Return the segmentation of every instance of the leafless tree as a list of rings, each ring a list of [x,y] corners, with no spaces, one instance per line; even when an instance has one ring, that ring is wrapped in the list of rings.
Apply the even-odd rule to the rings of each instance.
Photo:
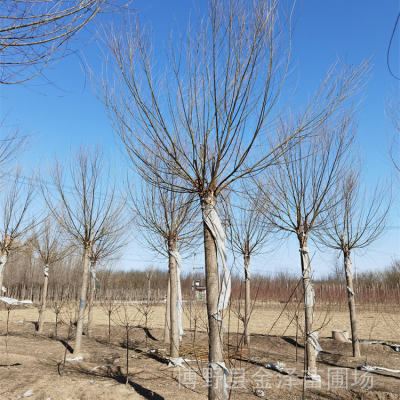
[[[198,211],[193,194],[178,193],[164,189],[161,185],[153,185],[143,180],[141,186],[141,190],[134,191],[130,189],[131,208],[134,216],[135,226],[141,234],[138,239],[142,244],[153,252],[169,259],[169,291],[167,301],[167,308],[170,312],[169,318],[166,318],[166,323],[170,320],[170,357],[172,361],[179,359],[179,341],[183,332],[181,323],[182,313],[182,303],[180,283],[180,266],[181,254],[197,246],[200,224],[197,217]],[[171,184],[178,179],[170,176]],[[168,301],[177,307],[168,307]]]
[[[325,120],[340,110],[343,104],[362,87],[361,83],[368,68],[366,62],[355,68],[342,68],[336,63],[304,109],[296,124],[282,141],[271,139],[276,137],[273,127],[275,114],[279,114],[278,101],[289,66],[291,26],[290,18],[279,25],[279,1],[258,0],[254,2],[209,0],[206,16],[199,16],[198,24],[189,24],[185,35],[181,35],[177,43],[172,34],[164,47],[166,64],[164,68],[157,62],[150,31],[141,27],[137,20],[132,23],[127,22],[121,31],[112,28],[104,34],[104,41],[110,53],[107,64],[114,75],[110,80],[106,75],[101,81],[92,73],[94,89],[107,108],[111,120],[128,153],[130,161],[145,179],[154,184],[179,192],[196,194],[203,209],[203,216],[211,225],[204,221],[204,238],[209,336],[209,359],[213,367],[223,365],[222,322],[219,312],[225,305],[227,300],[219,296],[217,256],[217,243],[220,251],[221,260],[225,260],[224,235],[215,207],[219,194],[237,180],[261,171],[275,163],[286,149],[321,125]],[[222,389],[214,376],[209,389],[209,399],[222,398]],[[223,267],[225,287],[229,286],[229,271]],[[180,177],[174,184],[164,177]],[[155,163],[149,154],[153,154],[159,161]],[[289,28],[287,36],[283,28]]]
[[[274,226],[282,232],[296,235],[300,248],[304,295],[307,368],[309,377],[318,379],[316,375],[316,355],[320,349],[318,342],[318,333],[313,331],[313,319],[314,293],[311,281],[312,276],[311,263],[308,247],[308,239],[310,234],[325,226],[329,214],[339,200],[337,184],[343,179],[345,168],[352,156],[351,147],[354,140],[356,129],[351,112],[343,114],[339,120],[327,121],[317,130],[313,136],[293,147],[282,156],[281,163],[271,170],[265,181],[259,181],[259,191],[264,191],[268,206],[266,216]],[[279,129],[279,135],[287,136],[286,130],[291,131],[291,121],[282,120]],[[265,192],[264,187],[269,187],[269,191]]]
[[[72,52],[69,46],[71,40],[83,28],[100,13],[119,9],[118,5],[116,0],[4,0],[0,4],[0,84],[11,84],[24,82],[41,73],[45,67],[52,64],[62,57]]]
[[[41,191],[48,207],[55,220],[64,230],[67,237],[79,244],[83,252],[83,263],[79,313],[74,352],[75,357],[81,356],[81,344],[88,284],[90,255],[92,250],[101,239],[107,236],[117,236],[122,227],[119,222],[123,213],[124,201],[117,197],[117,181],[107,161],[106,155],[99,145],[92,149],[87,146],[80,148],[69,156],[67,165],[55,156],[53,164],[48,171],[48,177],[42,179]]]
[[[375,241],[381,237],[385,229],[391,202],[391,196],[389,185],[378,184],[368,193],[366,189],[362,190],[361,185],[360,172],[349,166],[348,172],[338,184],[338,188],[343,197],[328,214],[328,222],[323,231],[323,235],[319,236],[319,240],[326,246],[341,252],[344,258],[344,268],[346,279],[348,295],[348,302],[352,334],[353,357],[361,357],[358,336],[355,297],[353,282],[353,270],[350,255],[352,250],[368,248]]]
[[[4,191],[3,189],[0,200],[0,232],[1,236],[0,241],[0,290],[3,290],[3,280],[5,269],[10,253],[23,247],[26,235],[32,227],[34,221],[28,217],[28,211],[35,194],[34,187],[31,181],[25,181],[22,169],[19,165],[13,174],[9,176],[8,182],[3,178]]]
[[[126,377],[126,386],[129,382],[129,334],[131,330],[137,326],[141,319],[141,314],[139,309],[137,305],[129,304],[129,302],[123,302],[114,314],[113,319],[114,323],[121,326],[125,327],[126,337],[126,370],[127,368]]]
[[[243,255],[245,280],[245,313],[243,321],[244,325],[244,335],[245,343],[250,350],[250,327],[251,305],[251,286],[250,263],[250,258],[260,253],[269,238],[270,229],[267,218],[265,216],[265,205],[263,199],[266,196],[254,196],[254,202],[246,194],[241,196],[232,194],[223,203],[223,217],[227,226],[226,231],[227,235],[228,245],[235,254]]]
[[[28,239],[26,245],[36,253],[40,262],[43,266],[44,280],[41,305],[39,313],[39,321],[37,333],[42,334],[45,319],[45,315],[47,294],[49,274],[51,265],[65,257],[73,251],[73,248],[70,243],[62,243],[60,240],[62,227],[53,221],[49,215],[43,222],[38,232],[33,232]]]

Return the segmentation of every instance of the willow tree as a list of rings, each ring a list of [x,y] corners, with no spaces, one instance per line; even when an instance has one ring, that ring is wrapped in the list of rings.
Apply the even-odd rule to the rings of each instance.
[[[92,250],[101,239],[109,235],[118,235],[121,228],[119,221],[123,212],[124,203],[117,194],[117,182],[115,174],[113,174],[105,153],[99,145],[93,148],[81,146],[78,150],[72,151],[65,163],[55,156],[53,163],[49,168],[46,178],[41,180],[41,191],[47,205],[53,217],[63,229],[66,236],[79,245],[83,253],[82,266],[82,276],[79,311],[74,351],[74,357],[82,357],[81,345],[89,275],[89,263]]]
[[[348,302],[352,336],[353,357],[361,357],[358,335],[356,311],[355,294],[353,283],[353,270],[350,256],[352,250],[361,249],[366,249],[382,236],[385,229],[391,202],[391,194],[388,185],[378,184],[368,191],[366,188],[362,189],[359,171],[353,170],[349,164],[347,173],[338,184],[338,189],[343,197],[328,214],[328,222],[323,231],[323,235],[319,236],[319,240],[328,247],[340,251],[343,255],[348,297]]]
[[[244,324],[244,340],[250,351],[250,327],[251,305],[251,285],[250,262],[251,257],[261,253],[269,237],[270,229],[269,222],[265,215],[265,205],[263,204],[262,197],[255,196],[253,202],[248,196],[230,195],[223,203],[223,216],[227,224],[226,232],[227,234],[228,245],[234,253],[241,255],[243,257],[245,282],[245,313],[243,322]]]
[[[0,196],[0,288],[0,292],[6,290],[2,288],[5,270],[9,255],[13,252],[23,247],[27,235],[34,223],[29,217],[28,213],[35,195],[34,187],[30,181],[26,182],[24,180],[23,171],[21,167],[17,167],[13,174],[10,174],[8,180],[2,180],[2,190]]]
[[[141,188],[136,191],[130,190],[131,208],[134,216],[135,226],[139,231],[140,235],[137,239],[149,250],[168,259],[169,274],[167,306],[170,316],[166,315],[166,324],[169,319],[170,361],[172,365],[182,366],[183,361],[179,356],[179,342],[183,334],[182,321],[182,297],[180,281],[182,253],[192,249],[198,241],[200,222],[197,217],[198,211],[195,203],[193,194],[179,193],[166,190],[160,185],[153,185],[143,180]],[[178,183],[176,178],[170,177],[172,183]]]
[[[55,223],[49,216],[42,223],[40,229],[32,234],[31,235],[26,244],[30,248],[37,254],[39,260],[43,265],[44,282],[42,292],[42,300],[39,314],[38,333],[42,334],[45,319],[45,315],[47,295],[48,283],[50,269],[53,264],[69,255],[73,249],[69,243],[65,244],[62,239],[61,227]]]
[[[355,68],[334,66],[307,105],[293,130],[283,141],[269,140],[277,137],[272,126],[278,110],[278,101],[289,65],[291,31],[285,34],[286,27],[290,30],[290,19],[279,25],[279,1],[209,0],[205,16],[199,15],[198,24],[189,24],[185,34],[176,41],[172,33],[164,45],[165,57],[160,59],[155,51],[150,31],[140,26],[138,20],[126,21],[121,30],[112,28],[103,35],[109,55],[107,60],[111,77],[104,75],[102,80],[92,73],[94,89],[108,111],[110,118],[134,168],[149,182],[171,191],[196,194],[202,209],[204,237],[209,345],[209,359],[211,368],[227,373],[223,358],[221,311],[225,308],[229,300],[230,274],[226,266],[225,234],[215,208],[219,194],[236,181],[267,168],[277,160],[287,148],[340,109],[341,105],[359,89],[366,70],[366,62]],[[214,374],[209,389],[209,399],[221,398],[223,394],[218,376]],[[218,283],[217,247],[223,271],[221,296]],[[179,176],[175,184],[164,177]],[[159,159],[155,164],[149,154]]]
[[[100,13],[120,9],[115,0],[4,0],[0,2],[0,84],[11,84],[24,82],[41,73],[44,68],[51,65],[59,59],[72,52],[69,45],[74,36]]]
[[[264,193],[265,199],[268,205],[266,216],[277,229],[290,235],[295,235],[299,243],[304,295],[307,372],[307,376],[312,379],[320,379],[316,371],[316,357],[321,349],[318,343],[318,332],[313,330],[314,291],[312,285],[312,272],[308,246],[309,235],[324,227],[327,221],[328,216],[340,198],[337,184],[343,179],[346,167],[352,156],[351,148],[356,132],[351,110],[345,113],[339,118],[327,121],[316,130],[313,136],[299,143],[290,149],[283,155],[280,163],[269,173],[264,182],[259,181],[259,190]],[[282,120],[279,126],[280,135],[287,137],[287,131],[291,132],[293,120]],[[268,192],[264,189],[266,181],[269,187]]]

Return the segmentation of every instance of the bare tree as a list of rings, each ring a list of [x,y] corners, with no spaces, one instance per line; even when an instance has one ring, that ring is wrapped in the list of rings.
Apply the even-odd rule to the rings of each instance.
[[[166,305],[170,313],[169,320],[170,340],[170,357],[171,363],[181,364],[179,357],[179,340],[183,334],[182,323],[182,297],[180,284],[181,254],[195,246],[198,238],[200,224],[196,216],[198,210],[194,201],[194,195],[174,192],[166,190],[160,185],[154,185],[142,180],[141,190],[136,192],[130,189],[130,197],[136,226],[141,234],[140,242],[152,251],[168,258],[169,262],[169,291]],[[171,183],[177,179],[170,176]],[[170,305],[178,305],[168,307],[168,299]],[[168,318],[166,318],[166,325],[168,322]]]
[[[3,279],[8,258],[11,253],[23,247],[26,235],[32,227],[33,223],[29,218],[27,213],[35,194],[33,186],[31,182],[25,182],[23,176],[21,167],[19,165],[12,176],[11,174],[7,184],[3,178],[4,189],[2,192],[0,202],[0,232],[1,236],[0,241],[0,290],[3,290]]]
[[[122,226],[117,223],[120,219],[123,212],[124,201],[117,197],[117,178],[112,174],[110,165],[107,165],[107,157],[99,145],[92,149],[82,146],[68,157],[68,167],[55,156],[53,165],[49,168],[47,182],[42,180],[41,191],[48,207],[57,223],[63,228],[66,235],[79,245],[83,251],[83,262],[79,313],[74,352],[74,357],[81,357],[81,345],[88,283],[89,279],[89,263],[92,250],[100,240],[106,236],[117,236]]]
[[[67,54],[72,53],[69,46],[71,39],[83,28],[100,13],[119,9],[116,0],[38,0],[34,1],[26,0],[4,0],[0,4],[0,84],[11,84],[24,82],[41,73],[45,67],[50,65]]]
[[[42,334],[45,319],[45,315],[47,294],[49,274],[51,265],[67,256],[73,249],[69,242],[67,245],[60,243],[61,231],[62,230],[61,226],[52,221],[49,215],[43,222],[39,232],[34,232],[28,240],[26,245],[37,253],[39,261],[43,264],[44,280],[41,305],[39,313],[39,321],[37,333]]]
[[[253,201],[246,195],[242,196],[238,195],[230,195],[223,204],[223,217],[227,225],[227,233],[228,245],[233,252],[243,256],[245,281],[245,313],[243,321],[244,325],[244,335],[245,343],[250,351],[250,326],[251,304],[251,287],[250,258],[260,253],[268,240],[270,231],[268,220],[265,216],[265,205],[263,204],[263,196],[254,196],[255,201]]]
[[[343,197],[328,214],[328,222],[323,231],[325,233],[317,238],[328,247],[338,250],[344,255],[344,268],[346,279],[352,336],[353,357],[361,357],[358,335],[355,298],[355,292],[353,284],[353,270],[350,256],[352,250],[367,248],[375,241],[381,237],[384,232],[391,203],[390,189],[388,185],[377,185],[368,193],[366,189],[362,190],[359,171],[349,168],[348,172],[338,184],[338,190],[342,193]]]
[[[154,60],[155,54],[149,30],[143,29],[136,20],[133,24],[126,22],[122,32],[112,28],[104,34],[104,41],[110,53],[109,68],[114,74],[113,78],[100,80],[92,73],[95,90],[107,108],[111,120],[128,153],[130,161],[145,179],[152,183],[173,191],[197,194],[203,212],[207,299],[209,330],[209,358],[212,368],[222,368],[227,373],[223,358],[221,310],[225,308],[229,299],[230,277],[226,265],[225,235],[215,208],[219,194],[238,180],[261,171],[275,163],[286,149],[302,137],[306,136],[325,120],[338,111],[346,100],[359,90],[366,70],[366,61],[356,68],[333,67],[305,108],[293,129],[282,141],[270,140],[275,134],[272,128],[283,83],[289,66],[291,25],[290,19],[279,25],[279,1],[258,0],[254,2],[210,0],[205,17],[199,15],[198,25],[189,24],[186,32],[177,43],[171,35],[164,47],[166,64],[164,69]],[[221,398],[223,394],[217,378],[213,376],[209,391],[209,399]],[[223,294],[219,295],[217,255],[218,246],[223,272]],[[180,177],[174,184],[164,177]],[[152,154],[158,159],[157,163],[148,155]],[[284,28],[289,28],[289,33],[285,36]]]
[[[308,246],[309,235],[324,226],[330,213],[339,199],[337,188],[337,184],[343,179],[345,166],[348,162],[351,155],[350,147],[355,135],[355,127],[352,116],[347,112],[338,120],[328,121],[315,131],[315,135],[293,147],[283,155],[281,163],[272,170],[264,182],[259,182],[259,190],[265,192],[265,196],[268,200],[268,206],[266,217],[270,219],[271,224],[283,232],[296,235],[300,248],[304,295],[307,368],[307,375],[313,379],[319,379],[316,370],[316,356],[321,349],[318,343],[318,332],[313,331],[313,320],[314,292],[311,281],[312,276],[311,263]],[[286,130],[291,131],[291,121],[281,121],[280,129],[280,135],[287,136]],[[266,186],[270,188],[268,192],[264,190]]]

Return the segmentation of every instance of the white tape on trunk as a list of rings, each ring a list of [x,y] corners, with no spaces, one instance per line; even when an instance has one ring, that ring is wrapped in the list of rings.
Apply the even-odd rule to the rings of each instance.
[[[48,277],[49,276],[48,272],[49,274],[49,267],[50,266],[46,265],[44,267],[44,273],[45,277]]]
[[[89,270],[94,282],[94,290],[96,286],[95,281],[99,279],[96,278],[96,265],[95,263],[91,263],[89,269]]]
[[[228,398],[229,398],[229,395],[227,389],[228,389],[227,378],[230,374],[224,362],[211,362],[207,365],[214,371],[216,371],[218,366],[219,367],[223,370],[223,397]]]
[[[2,271],[4,267],[7,262],[8,256],[5,254],[0,257],[0,276],[2,272]]]
[[[245,276],[245,280],[250,280],[250,257],[248,256],[246,257],[245,255],[244,260]]]
[[[202,204],[202,214],[203,220],[211,232],[217,247],[219,257],[222,268],[221,291],[219,295],[218,303],[216,311],[212,315],[216,320],[223,321],[219,313],[219,312],[225,310],[228,304],[231,292],[231,276],[230,272],[227,268],[227,257],[225,241],[225,234],[219,218],[214,206],[209,203]]]
[[[352,263],[350,257],[346,257],[348,258],[345,258],[345,270],[346,276],[351,276],[349,277],[353,278],[353,272]]]
[[[184,335],[184,332],[182,326],[182,302],[181,281],[181,274],[182,260],[180,255],[178,251],[176,250],[171,250],[170,253],[174,258],[176,260],[177,276],[177,287],[178,297],[177,301],[176,306],[178,310],[178,323],[179,335],[181,341],[182,339],[182,335]]]
[[[305,307],[314,307],[314,300],[315,294],[313,286],[311,282],[311,261],[309,255],[309,251],[307,247],[304,247],[299,250],[301,254],[303,265],[303,277],[304,299]]]
[[[313,333],[309,333],[308,336],[307,340],[314,348],[315,352],[315,356],[317,357],[320,351],[321,353],[322,349],[318,342],[318,332],[311,332]]]

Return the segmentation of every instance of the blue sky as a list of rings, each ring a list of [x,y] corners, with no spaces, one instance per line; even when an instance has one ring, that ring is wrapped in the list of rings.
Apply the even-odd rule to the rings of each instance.
[[[294,34],[292,59],[293,73],[290,79],[299,81],[296,98],[304,98],[316,88],[331,64],[339,58],[349,64],[358,64],[364,59],[373,55],[371,75],[364,93],[364,100],[359,110],[359,138],[366,161],[367,182],[374,183],[377,179],[389,176],[391,172],[386,147],[386,130],[383,99],[394,89],[399,89],[399,82],[390,75],[386,62],[389,41],[400,6],[400,1],[383,1],[338,0],[332,1],[308,0],[295,5],[295,14],[298,18]],[[87,142],[100,142],[117,156],[117,150],[112,129],[102,106],[93,94],[83,72],[82,61],[86,61],[97,73],[101,73],[103,56],[97,43],[92,41],[75,55],[65,58],[46,71],[46,77],[58,87],[47,85],[43,80],[35,79],[26,86],[1,86],[0,110],[1,118],[7,117],[6,123],[1,129],[1,136],[5,135],[6,125],[20,125],[25,132],[37,134],[35,142],[24,160],[30,166],[36,165],[40,159],[45,160],[55,152],[65,155],[69,148]],[[151,24],[159,45],[174,24],[184,29],[190,13],[194,14],[194,5],[205,11],[205,2],[176,1],[137,1],[132,4],[139,11],[142,21]],[[400,213],[398,207],[391,213],[388,233],[382,241],[365,254],[360,254],[356,261],[359,270],[378,268],[389,264],[394,255],[400,256]],[[275,254],[260,256],[254,260],[253,269],[272,272],[282,269],[295,273],[299,268],[299,256],[296,241],[290,241]],[[122,259],[121,268],[143,268],[151,258],[137,250],[137,246],[132,242]],[[400,76],[399,50],[400,46],[400,27],[398,27],[392,46],[390,58],[392,70]],[[331,253],[320,254],[316,252],[314,266],[320,275],[328,271],[334,257]],[[82,32],[74,46],[78,49],[92,36],[89,32]],[[166,265],[162,260],[158,260],[159,266]],[[196,264],[201,263],[199,255]],[[102,22],[108,23],[106,16]]]

